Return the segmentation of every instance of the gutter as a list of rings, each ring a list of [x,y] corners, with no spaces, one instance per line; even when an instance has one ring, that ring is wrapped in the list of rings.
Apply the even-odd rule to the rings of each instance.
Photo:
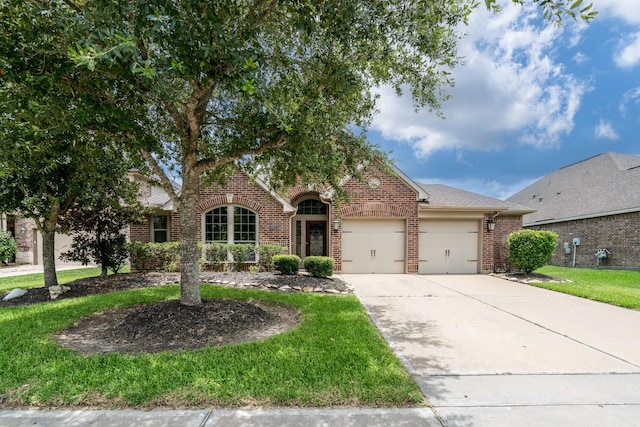
[[[628,213],[640,212],[640,207],[631,208],[613,211],[591,214],[587,214],[570,217],[560,218],[554,218],[548,219],[532,222],[523,223],[523,227],[531,226],[552,224],[556,223],[563,222],[586,219],[603,217]]]

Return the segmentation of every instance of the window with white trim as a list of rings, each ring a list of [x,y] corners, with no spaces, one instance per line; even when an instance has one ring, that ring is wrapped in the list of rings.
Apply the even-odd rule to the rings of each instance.
[[[159,243],[163,243],[168,241],[169,236],[168,229],[169,229],[168,224],[169,224],[168,215],[154,215],[152,219],[153,233],[153,242]]]
[[[213,209],[205,214],[204,223],[204,237],[205,243],[221,243],[244,244],[253,244],[255,247],[257,243],[257,216],[252,210],[237,206],[222,206]],[[255,252],[250,257],[251,262],[255,260]]]

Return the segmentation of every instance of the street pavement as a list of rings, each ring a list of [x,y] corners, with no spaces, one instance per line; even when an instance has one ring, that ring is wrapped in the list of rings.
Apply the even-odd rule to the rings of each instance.
[[[342,275],[352,286],[383,336],[417,382],[432,407],[404,409],[313,409],[132,411],[0,411],[0,426],[92,426],[96,427],[117,426],[390,426],[464,427],[477,426],[640,426],[640,312],[619,308],[484,275]]]

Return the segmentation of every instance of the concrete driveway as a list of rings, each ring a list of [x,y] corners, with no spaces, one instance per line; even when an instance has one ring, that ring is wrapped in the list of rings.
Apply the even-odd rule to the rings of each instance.
[[[374,322],[416,380],[444,426],[622,426],[640,425],[640,312],[612,306],[483,275],[343,275],[367,309]]]

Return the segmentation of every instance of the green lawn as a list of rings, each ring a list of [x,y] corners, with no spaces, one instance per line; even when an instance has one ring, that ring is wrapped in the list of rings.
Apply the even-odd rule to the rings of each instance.
[[[15,288],[23,288],[23,289],[40,287],[44,287],[44,277],[43,273],[36,273],[24,275],[0,278],[0,294],[5,293]],[[82,278],[99,276],[101,272],[101,268],[79,268],[81,269],[67,270],[57,272],[57,276],[59,284],[63,284],[75,280]]]
[[[61,346],[50,336],[85,316],[115,307],[154,302],[178,297],[180,289],[176,286],[140,289],[0,310],[0,407],[14,404],[47,407],[72,406],[88,406],[104,408],[129,407],[194,407],[297,406],[308,407],[347,406],[385,407],[419,406],[425,404],[420,391],[374,327],[356,297],[241,290],[207,285],[202,287],[203,297],[237,298],[242,299],[257,298],[298,307],[305,318],[298,327],[260,342],[188,351],[133,355],[115,354],[86,356]]]
[[[571,283],[533,283],[532,285],[566,293],[627,308],[640,309],[640,271],[593,269],[575,268],[551,266],[546,266],[536,271],[543,274],[571,280]]]

